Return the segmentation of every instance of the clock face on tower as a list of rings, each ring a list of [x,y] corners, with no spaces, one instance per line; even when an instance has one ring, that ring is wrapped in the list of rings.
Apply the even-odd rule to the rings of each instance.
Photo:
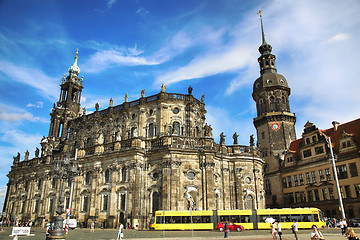
[[[271,129],[275,131],[277,131],[281,128],[280,127],[279,123],[274,123],[271,125]]]

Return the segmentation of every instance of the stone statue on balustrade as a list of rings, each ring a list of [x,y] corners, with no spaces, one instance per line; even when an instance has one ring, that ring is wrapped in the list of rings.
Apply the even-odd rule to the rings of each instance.
[[[18,151],[17,156],[13,156],[14,161],[13,162],[13,163],[17,163],[20,162],[20,154]]]
[[[27,161],[29,158],[29,152],[30,151],[26,150],[25,155],[25,159],[23,160]]]
[[[207,122],[204,127],[204,136],[206,137],[210,137],[211,139],[212,135],[212,129],[211,125],[207,125]]]
[[[236,145],[238,144],[238,137],[239,135],[235,132],[233,135],[233,141],[234,139],[233,144]]]
[[[226,134],[225,136],[223,132],[221,132],[220,137],[220,145],[225,145],[225,140]]]
[[[35,153],[35,157],[38,158],[39,157],[39,153],[40,151],[38,147],[36,147]]]

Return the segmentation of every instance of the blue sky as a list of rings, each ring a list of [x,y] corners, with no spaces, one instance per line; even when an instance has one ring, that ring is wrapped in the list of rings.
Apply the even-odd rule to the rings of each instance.
[[[84,77],[84,87],[81,104],[88,109],[87,113],[94,111],[94,106],[98,101],[101,110],[107,108],[111,97],[115,105],[122,104],[126,92],[130,101],[139,98],[141,89],[146,89],[146,96],[158,93],[162,83],[166,83],[168,92],[187,93],[188,86],[192,84],[194,97],[200,98],[204,93],[207,112],[207,122],[212,125],[216,142],[221,131],[227,135],[226,144],[232,144],[231,136],[236,131],[239,135],[239,144],[249,145],[249,135],[256,133],[252,122],[256,114],[255,104],[251,97],[253,81],[260,75],[257,60],[261,37],[259,16],[255,13],[262,8],[266,39],[273,47],[273,52],[277,58],[276,65],[278,72],[286,77],[291,89],[291,111],[297,115],[297,138],[301,137],[304,124],[309,120],[322,129],[330,128],[333,120],[343,123],[359,118],[360,69],[358,64],[360,29],[360,2],[356,0],[304,0],[300,1],[284,0],[181,0],[115,0],[39,1],[1,0],[0,6],[0,203],[4,197],[8,171],[17,152],[21,152],[21,160],[28,148],[31,158],[42,137],[48,135],[51,107],[58,98],[62,76],[73,63],[75,52],[79,49],[78,64]]]

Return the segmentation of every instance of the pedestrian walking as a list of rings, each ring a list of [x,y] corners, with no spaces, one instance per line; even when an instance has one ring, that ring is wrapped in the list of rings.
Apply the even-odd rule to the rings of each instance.
[[[313,224],[312,229],[313,230],[310,235],[311,239],[312,240],[321,240],[325,239],[321,232],[319,231],[318,230],[316,225],[314,225]]]
[[[292,231],[294,235],[296,240],[299,240],[298,235],[298,224],[296,220],[296,219],[293,220],[294,222],[291,227],[292,227]]]
[[[270,225],[271,227],[271,234],[274,240],[275,239],[276,240],[277,239],[276,226],[275,222],[274,222]]]
[[[341,229],[342,235],[344,235],[347,229],[347,223],[346,219],[341,219],[340,223],[340,227]]]
[[[95,225],[94,221],[92,221],[90,227],[90,232],[94,232]]]
[[[229,229],[229,224],[227,220],[224,225],[224,238],[227,238],[230,230]]]
[[[118,240],[122,240],[123,238],[123,231],[124,225],[121,223],[120,222],[119,229],[117,239]]]
[[[276,223],[277,223],[277,232],[279,236],[279,239],[282,240],[282,233],[281,224],[278,220]]]

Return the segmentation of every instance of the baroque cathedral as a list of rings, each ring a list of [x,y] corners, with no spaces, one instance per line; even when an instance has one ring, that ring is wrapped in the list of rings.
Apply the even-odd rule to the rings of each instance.
[[[4,208],[5,215],[9,220],[35,221],[35,225],[42,226],[56,215],[56,210],[62,190],[64,193],[64,207],[71,209],[71,218],[76,218],[80,226],[86,227],[93,221],[110,228],[116,227],[120,222],[146,229],[152,216],[156,210],[181,210],[252,209],[265,207],[265,196],[263,182],[264,161],[260,156],[259,149],[254,146],[254,138],[250,137],[250,146],[238,145],[236,132],[233,145],[225,145],[224,134],[220,134],[220,144],[214,142],[211,126],[206,123],[204,96],[199,100],[192,95],[193,88],[189,87],[187,94],[167,92],[164,83],[159,93],[149,96],[142,89],[140,98],[129,102],[126,94],[123,104],[114,106],[111,98],[107,109],[100,110],[97,103],[93,113],[86,115],[86,109],[81,107],[80,99],[83,88],[83,78],[79,78],[80,69],[77,64],[79,52],[76,53],[74,64],[69,68],[67,77],[63,76],[59,100],[50,112],[51,120],[48,136],[41,140],[41,154],[38,148],[33,159],[29,159],[27,153],[24,160],[20,160],[20,155],[16,156],[8,176],[9,180]],[[71,166],[76,168],[72,177],[69,170]]]

